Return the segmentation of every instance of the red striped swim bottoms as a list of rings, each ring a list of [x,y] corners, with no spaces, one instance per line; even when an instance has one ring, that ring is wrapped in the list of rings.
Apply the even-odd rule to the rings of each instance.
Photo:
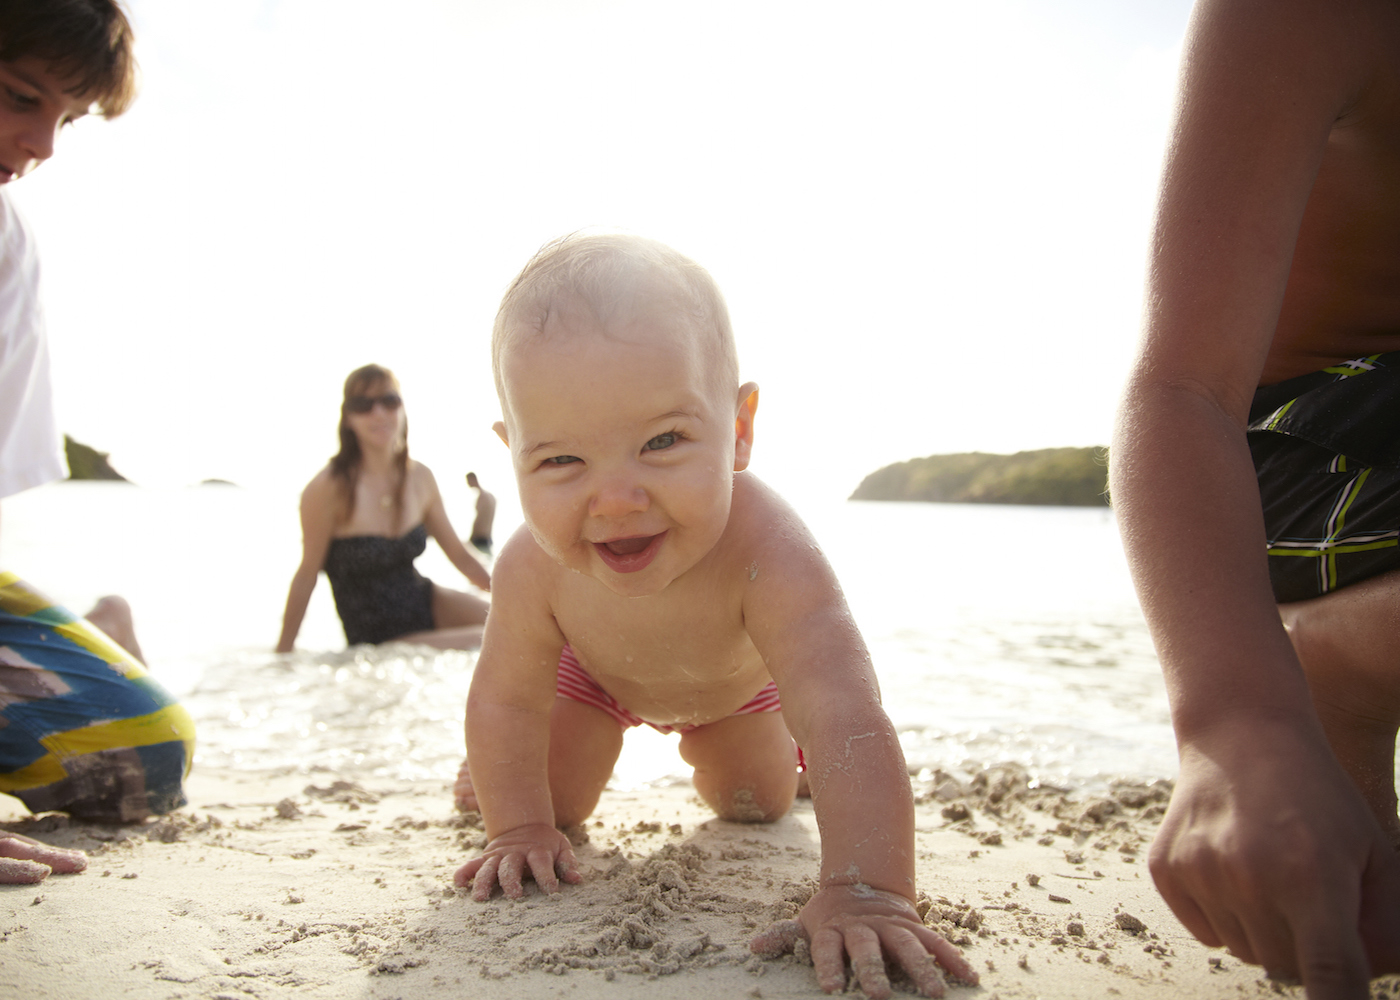
[[[557,695],[598,708],[612,717],[624,729],[645,724],[662,733],[686,733],[698,727],[691,725],[672,726],[648,722],[619,704],[608,692],[603,689],[582,669],[572,648],[566,643],[562,650],[557,672]],[[776,684],[771,681],[733,715],[741,715],[775,712],[782,711]]]

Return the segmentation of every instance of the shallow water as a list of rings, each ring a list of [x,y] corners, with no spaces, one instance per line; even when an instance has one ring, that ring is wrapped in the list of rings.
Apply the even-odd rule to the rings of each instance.
[[[1024,763],[1044,782],[1088,789],[1115,777],[1153,778],[1174,776],[1176,764],[1160,674],[1126,571],[1113,518],[1107,510],[956,505],[841,503],[798,506],[837,571],[856,620],[872,650],[887,709],[900,730],[910,766],[969,771],[1008,759]],[[402,778],[453,777],[462,754],[461,722],[474,654],[395,645],[346,650],[325,583],[318,586],[295,655],[272,655],[287,585],[300,553],[294,496],[229,488],[162,490],[88,483],[52,485],[5,501],[0,563],[79,611],[109,590],[129,596],[152,669],[188,704],[199,723],[199,761],[252,770],[328,768]],[[614,783],[630,788],[685,773],[672,738],[641,728],[630,733]],[[419,564],[426,574],[451,587],[464,585],[435,545]],[[449,512],[460,527],[468,518],[449,496]]]

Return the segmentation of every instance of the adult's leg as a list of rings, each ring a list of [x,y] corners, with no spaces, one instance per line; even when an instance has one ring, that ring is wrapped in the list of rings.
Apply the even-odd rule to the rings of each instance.
[[[682,736],[680,750],[682,758],[694,767],[694,784],[701,797],[723,819],[738,822],[771,822],[785,814],[791,806],[797,790],[798,779],[796,747],[779,711],[732,716],[687,732]]]
[[[1358,787],[1384,829],[1400,848],[1400,819],[1397,815],[1394,762],[1397,730],[1400,725],[1400,601],[1400,571],[1393,571],[1317,598],[1279,605],[1280,613],[1305,672],[1315,706],[1334,753]]]
[[[399,637],[396,641],[409,642],[446,649],[475,649],[480,647],[484,624],[490,606],[488,602],[473,595],[434,585],[433,590],[433,620],[436,627],[432,630],[413,633]]]
[[[593,812],[611,775],[622,746],[623,732],[617,721],[600,709],[568,698],[557,697],[551,713],[548,771],[556,825],[567,826],[581,823]],[[462,811],[477,811],[479,807],[472,782],[468,760],[460,768],[454,790],[455,806]]]

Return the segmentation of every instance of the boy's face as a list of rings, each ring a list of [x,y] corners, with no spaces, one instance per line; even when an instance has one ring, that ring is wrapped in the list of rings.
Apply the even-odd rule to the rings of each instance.
[[[85,115],[91,102],[87,99],[75,97],[65,91],[66,81],[55,75],[42,60],[31,56],[8,62],[0,62],[0,185],[25,175],[53,154],[56,137],[63,126]]]
[[[672,311],[656,310],[606,331],[581,318],[553,320],[543,335],[520,337],[502,358],[506,423],[496,429],[510,446],[526,522],[540,545],[560,564],[593,577],[618,595],[636,597],[657,593],[706,557],[719,541],[729,517],[734,472],[746,468],[752,437],[752,404],[738,406],[757,389],[746,385],[738,399],[717,385],[712,356],[700,339],[709,335]]]

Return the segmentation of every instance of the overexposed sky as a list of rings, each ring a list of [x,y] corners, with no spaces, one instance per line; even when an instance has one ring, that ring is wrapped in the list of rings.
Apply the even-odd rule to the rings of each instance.
[[[710,268],[730,302],[744,375],[763,387],[753,470],[792,495],[844,497],[875,467],[925,453],[1104,444],[1136,336],[1146,241],[1189,0],[1003,0],[846,3],[628,0],[131,0],[145,82],[135,108],[117,122],[84,121],[63,137],[54,159],[10,190],[40,239],[61,425],[139,483],[180,485],[211,477],[280,488],[307,481],[333,450],[340,385],[350,369],[374,360],[398,372],[409,404],[411,450],[448,482],[473,467],[497,490],[509,489],[509,457],[489,429],[499,414],[489,371],[489,329],[502,290],[540,243],[583,226],[623,228],[666,241]]]

